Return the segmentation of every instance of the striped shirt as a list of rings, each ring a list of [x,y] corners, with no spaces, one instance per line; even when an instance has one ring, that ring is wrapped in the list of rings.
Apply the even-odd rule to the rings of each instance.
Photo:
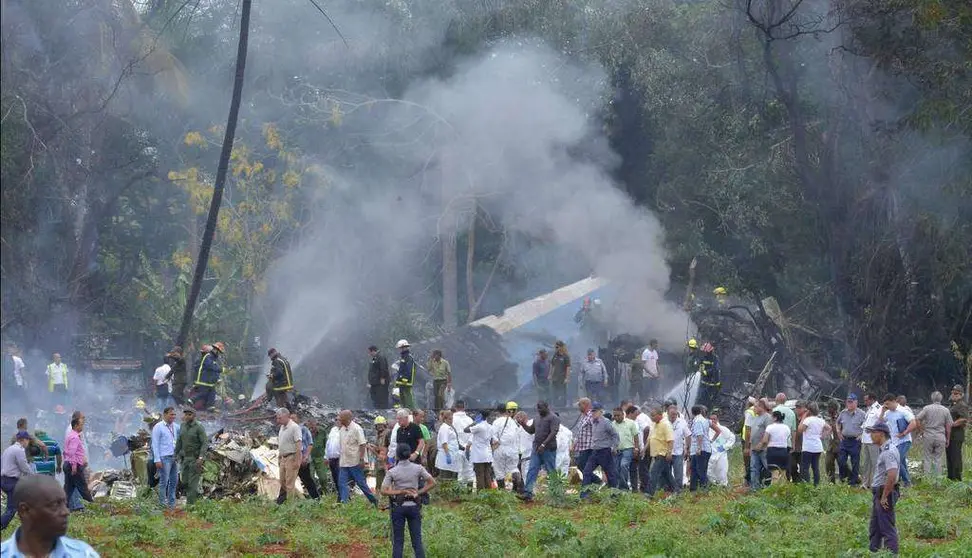
[[[37,474],[45,474],[51,476],[56,475],[57,461],[57,457],[61,455],[61,449],[59,445],[56,441],[45,435],[38,435],[38,439],[47,446],[48,454],[46,458],[41,454],[34,457],[34,462],[35,470]]]

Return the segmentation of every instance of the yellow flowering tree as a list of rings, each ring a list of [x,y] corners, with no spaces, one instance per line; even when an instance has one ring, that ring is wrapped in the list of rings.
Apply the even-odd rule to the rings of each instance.
[[[301,222],[297,210],[305,173],[297,153],[288,149],[275,125],[265,123],[260,134],[261,142],[251,145],[239,140],[232,151],[229,175],[200,304],[195,313],[197,324],[193,327],[195,334],[220,335],[242,346],[249,337],[253,302],[265,289],[265,275],[274,258],[281,240],[289,238]],[[189,221],[189,241],[175,250],[169,260],[153,273],[175,277],[173,282],[154,279],[152,270],[143,270],[146,279],[139,294],[143,300],[165,298],[169,302],[154,307],[168,309],[165,316],[156,316],[155,321],[165,321],[168,329],[179,320],[176,309],[184,297],[192,271],[194,252],[191,244],[205,219],[213,189],[213,176],[204,170],[211,159],[210,149],[219,149],[222,130],[215,126],[205,131],[191,131],[183,137],[183,168],[168,172],[168,180],[186,193],[186,210]]]

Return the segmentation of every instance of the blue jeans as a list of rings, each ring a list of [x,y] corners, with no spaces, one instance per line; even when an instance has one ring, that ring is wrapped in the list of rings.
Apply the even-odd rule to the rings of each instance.
[[[649,488],[647,492],[649,496],[653,496],[661,489],[666,486],[674,486],[674,480],[672,474],[672,463],[675,461],[674,456],[671,463],[665,456],[657,456],[652,458],[650,473],[650,479]]]
[[[898,443],[897,448],[899,455],[899,477],[904,486],[911,486],[911,481],[910,476],[908,473],[906,458],[908,452],[912,445],[912,441]]]
[[[175,509],[176,490],[178,483],[178,466],[173,455],[161,458],[162,468],[158,472],[160,476],[158,485],[160,505],[171,509]]]
[[[707,473],[708,463],[712,453],[701,451],[698,455],[694,454],[690,456],[691,467],[690,490],[695,491],[698,487],[707,488],[709,483]]]
[[[393,543],[393,558],[399,558],[403,557],[404,539],[404,530],[407,523],[415,558],[424,558],[425,554],[422,538],[421,506],[416,505],[412,506],[392,506],[390,511],[392,525]]]
[[[70,511],[78,511],[86,509],[81,500],[79,491],[75,487],[72,491],[68,499],[68,507]]]
[[[529,465],[524,492],[528,496],[532,496],[534,488],[541,466],[547,471],[548,476],[557,471],[556,466],[556,450],[547,450],[541,453],[534,451],[530,458]]]
[[[350,496],[349,493],[348,481],[353,480],[372,504],[377,504],[378,500],[371,491],[367,483],[362,467],[359,465],[352,467],[340,467],[338,483],[339,497],[339,502],[347,502]]]
[[[590,456],[587,460],[584,467],[583,474],[582,487],[595,483],[594,469],[599,465],[603,470],[607,478],[607,483],[610,488],[616,488],[617,484],[616,473],[616,465],[612,449],[610,448],[592,449]]]
[[[764,470],[768,469],[766,450],[758,451],[752,449],[750,457],[750,470],[749,483],[752,490],[758,490],[764,486],[762,478]]]
[[[630,490],[629,480],[630,466],[633,456],[633,448],[627,448],[629,449],[620,450],[617,456],[618,480],[617,479],[618,488],[622,490]]]
[[[850,486],[854,486],[859,484],[859,472],[861,448],[861,439],[845,439],[841,441],[839,448],[838,459],[839,475],[841,480],[846,480]],[[847,462],[848,458],[850,462],[849,468]]]

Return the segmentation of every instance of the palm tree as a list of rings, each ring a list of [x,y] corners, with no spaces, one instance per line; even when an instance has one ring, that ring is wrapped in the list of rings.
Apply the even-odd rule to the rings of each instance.
[[[176,344],[184,347],[190,329],[195,308],[201,289],[201,285],[207,266],[224,190],[228,166],[234,142],[242,93],[248,45],[249,26],[251,6],[251,0],[243,0],[234,85],[223,143],[218,165],[213,194],[211,201],[207,220],[196,263],[193,277]]]

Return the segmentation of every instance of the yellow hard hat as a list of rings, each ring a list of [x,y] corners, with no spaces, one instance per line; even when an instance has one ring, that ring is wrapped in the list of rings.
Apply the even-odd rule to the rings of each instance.
[[[727,290],[725,287],[719,286],[720,287],[716,287],[713,291],[713,294],[718,296],[721,295],[727,295]]]
[[[387,424],[387,419],[383,416],[378,415],[380,416],[375,417],[374,424],[378,425],[379,424]]]
[[[507,411],[511,410],[515,410],[519,409],[517,403],[513,401],[509,401],[508,403],[507,401],[505,408]]]
[[[694,349],[698,348],[698,343],[696,339],[692,338],[688,340],[687,345],[689,348]]]
[[[146,403],[142,400],[140,399],[135,402],[135,408],[140,409],[140,410],[146,408]]]

